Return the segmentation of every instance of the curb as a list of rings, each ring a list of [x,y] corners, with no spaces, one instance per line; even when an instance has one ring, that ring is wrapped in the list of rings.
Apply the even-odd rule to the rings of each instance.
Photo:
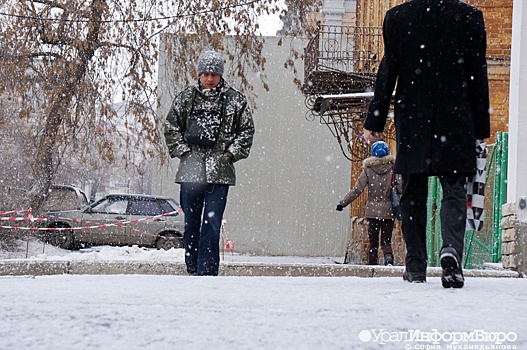
[[[95,261],[84,261],[80,260],[74,261],[24,260],[12,260],[0,262],[0,276],[37,276],[67,274],[78,275],[82,274],[99,275],[128,274],[174,275],[186,275],[186,269],[184,263],[178,263],[163,261],[125,261],[121,260]]]
[[[41,276],[66,274],[79,275],[83,274],[96,275],[135,274],[166,275],[187,275],[184,262],[159,261],[125,260],[88,261],[78,260],[67,261],[55,260],[7,260],[0,262],[0,276]],[[221,263],[220,270],[220,276],[255,276],[312,277],[361,277],[365,278],[382,277],[397,277],[401,278],[404,270],[404,266],[378,266],[335,264],[298,264],[240,263]],[[464,270],[465,277],[497,278],[518,278],[522,276],[516,271],[491,269],[493,270]],[[442,272],[441,267],[428,267],[427,272],[427,277],[440,277]]]

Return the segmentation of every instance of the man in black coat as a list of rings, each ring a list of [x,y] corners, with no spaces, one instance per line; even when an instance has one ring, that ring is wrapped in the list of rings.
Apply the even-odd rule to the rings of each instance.
[[[371,143],[379,139],[376,133],[384,130],[391,99],[395,86],[394,113],[396,130],[397,154],[394,172],[402,174],[403,190],[401,201],[403,234],[407,245],[406,268],[403,278],[410,282],[426,282],[427,253],[426,248],[426,209],[428,176],[438,176],[442,185],[441,222],[442,238],[441,265],[443,269],[442,283],[444,287],[461,288],[464,283],[461,265],[466,216],[466,202],[465,189],[466,177],[475,173],[476,165],[475,139],[487,139],[490,135],[489,99],[486,57],[486,34],[483,16],[480,10],[458,0],[412,0],[388,10],[384,19],[383,32],[385,51],[377,75],[374,97],[370,104],[364,127],[364,138]]]

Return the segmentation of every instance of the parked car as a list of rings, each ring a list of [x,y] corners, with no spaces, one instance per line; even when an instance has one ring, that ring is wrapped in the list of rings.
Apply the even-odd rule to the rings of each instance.
[[[71,210],[55,211],[44,214],[47,220],[42,223],[48,228],[60,228],[60,230],[45,231],[45,241],[65,249],[74,249],[96,245],[114,245],[119,246],[136,245],[160,249],[181,248],[184,229],[184,216],[178,203],[173,199],[168,197],[133,194],[111,194],[79,210]],[[167,213],[171,215],[160,216]]]
[[[83,191],[76,187],[67,185],[52,185],[50,191],[45,200],[41,209],[42,212],[58,211],[69,210],[78,210],[88,205],[87,197]]]
[[[50,188],[48,193],[45,198],[41,208],[39,212],[45,212],[80,209],[86,207],[88,203],[87,197],[83,191],[75,186],[54,184]],[[27,200],[28,196],[28,190],[21,188],[9,188],[9,192],[13,197]],[[27,221],[12,220],[7,224],[14,230],[18,230],[19,227],[33,226]],[[16,218],[28,218],[29,212],[24,210],[24,211],[11,212],[8,216]]]

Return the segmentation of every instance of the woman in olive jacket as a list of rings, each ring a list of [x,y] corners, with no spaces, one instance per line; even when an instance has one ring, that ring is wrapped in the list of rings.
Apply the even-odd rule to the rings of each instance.
[[[371,146],[372,156],[363,160],[362,171],[355,185],[337,205],[337,210],[340,211],[356,199],[364,190],[367,186],[368,190],[368,194],[365,211],[365,216],[367,220],[369,240],[370,244],[368,258],[368,265],[378,265],[379,232],[381,239],[381,245],[384,256],[385,265],[393,265],[394,261],[391,243],[392,233],[394,225],[394,218],[391,201],[392,171],[395,160],[395,156],[389,154],[389,147],[384,141],[377,141]],[[399,193],[401,192],[401,182],[399,177],[395,175],[395,185]]]

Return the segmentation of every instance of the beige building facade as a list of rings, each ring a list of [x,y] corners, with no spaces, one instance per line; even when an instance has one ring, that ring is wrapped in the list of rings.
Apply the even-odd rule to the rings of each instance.
[[[350,162],[342,156],[338,145],[329,131],[317,122],[306,120],[307,111],[304,95],[293,82],[294,74],[283,66],[294,50],[301,52],[306,44],[305,40],[288,38],[266,37],[264,50],[267,61],[265,70],[248,77],[255,90],[257,108],[253,112],[256,131],[250,157],[237,163],[237,185],[230,188],[225,216],[225,234],[234,247],[234,252],[261,255],[315,256],[344,257],[350,228],[350,217],[344,213],[335,211],[336,204],[349,189]],[[175,93],[182,87],[175,87],[171,75],[171,63],[167,59],[167,53],[161,49],[158,81],[160,105],[157,113],[160,119],[164,119]],[[179,160],[174,159],[167,166],[159,167],[159,172],[154,172],[153,193],[171,196],[179,200],[179,185],[173,183]],[[270,88],[269,92],[265,91],[260,80],[264,76]],[[225,69],[227,75],[230,66],[227,61]],[[277,44],[282,39],[282,46]]]

